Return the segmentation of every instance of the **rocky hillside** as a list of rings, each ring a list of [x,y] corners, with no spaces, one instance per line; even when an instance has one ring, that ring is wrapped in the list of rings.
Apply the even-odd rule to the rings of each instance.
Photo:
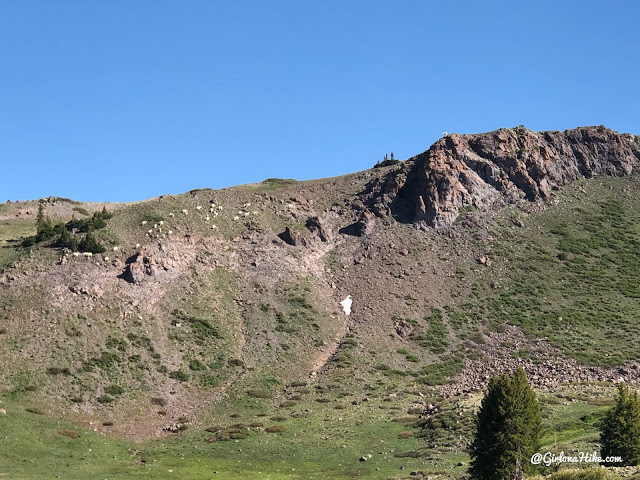
[[[387,408],[418,411],[428,396],[453,397],[480,389],[491,374],[524,364],[538,386],[549,387],[574,378],[604,381],[639,377],[636,318],[640,311],[635,276],[640,270],[637,229],[640,194],[635,176],[640,165],[640,139],[596,126],[561,132],[530,132],[521,127],[476,135],[447,135],[425,152],[399,164],[339,177],[306,182],[278,179],[216,191],[206,189],[129,204],[82,204],[65,199],[0,204],[0,353],[2,393],[64,418],[107,432],[142,437],[161,435],[233,415],[246,416],[287,408],[292,418],[303,418],[320,403],[335,402],[358,415],[386,412]],[[83,239],[82,221],[105,209],[107,220],[92,232],[107,251],[86,255],[61,246],[57,236],[24,248],[21,239],[34,234],[39,202],[54,223],[65,224],[72,239]],[[340,304],[348,295],[354,302],[349,316]]]

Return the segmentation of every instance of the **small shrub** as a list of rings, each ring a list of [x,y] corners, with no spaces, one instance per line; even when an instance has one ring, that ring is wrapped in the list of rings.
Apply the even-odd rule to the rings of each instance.
[[[383,161],[379,161],[375,164],[373,168],[378,168],[390,166],[395,165],[400,163],[400,160],[394,159],[384,159]]]
[[[218,379],[212,375],[208,374],[204,374],[200,379],[200,383],[202,386],[209,387],[214,387],[218,386]]]
[[[268,178],[262,181],[263,184],[276,187],[278,186],[282,186],[296,184],[297,180],[293,179],[273,178]]]
[[[121,394],[124,393],[124,388],[118,385],[114,384],[107,386],[104,390],[105,394],[116,396]]]
[[[61,375],[59,374],[66,375],[70,375],[71,373],[68,367],[61,368],[55,367],[49,367],[46,372],[50,375]]]
[[[175,370],[177,371],[172,371],[169,375],[170,378],[173,379],[180,381],[186,381],[189,379],[189,375],[181,370]]]
[[[282,433],[286,431],[286,426],[282,425],[272,425],[274,426],[267,427],[265,430],[265,432],[270,433]]]
[[[73,210],[74,211],[79,213],[85,216],[89,216],[90,215],[88,211],[85,208],[81,207],[74,207]]]
[[[107,368],[113,366],[113,365],[121,362],[123,360],[117,354],[105,351],[98,357],[94,358],[91,362],[92,364],[101,368]]]
[[[208,365],[210,369],[215,370],[222,368],[224,365],[224,355],[218,355],[217,359],[213,362],[212,362]]]
[[[393,419],[392,421],[395,422],[404,424],[408,424],[416,422],[418,420],[417,417],[410,417],[406,416],[408,417],[398,417]]]
[[[247,391],[247,393],[250,397],[257,398],[267,399],[271,399],[273,396],[271,392],[264,390],[252,389]]]
[[[280,381],[274,377],[269,375],[263,375],[261,379],[261,384],[268,387],[271,386],[279,385]]]
[[[163,220],[164,217],[161,214],[157,212],[150,212],[152,213],[147,213],[143,215],[142,220],[147,222],[150,223],[158,223]]]
[[[103,404],[108,404],[114,402],[115,399],[112,397],[108,395],[103,395],[97,398],[98,403]]]
[[[36,407],[27,407],[25,410],[30,413],[36,414],[39,415],[45,415],[44,411]]]
[[[206,365],[201,362],[200,360],[194,359],[189,362],[189,369],[195,371],[200,371],[205,370],[207,369]]]

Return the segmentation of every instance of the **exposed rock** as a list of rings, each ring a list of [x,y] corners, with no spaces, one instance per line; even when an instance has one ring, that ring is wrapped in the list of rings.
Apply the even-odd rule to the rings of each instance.
[[[551,191],[582,177],[589,178],[600,175],[623,176],[640,171],[640,139],[629,134],[620,134],[601,126],[580,128],[564,131],[534,132],[520,127],[473,135],[452,134],[439,140],[427,151],[404,162],[402,167],[391,171],[386,178],[374,180],[362,194],[368,206],[378,214],[390,213],[399,221],[425,224],[437,228],[451,225],[458,216],[459,208],[470,206],[480,209],[494,208],[523,199],[533,202],[549,199]]]
[[[80,295],[85,295],[90,297],[91,299],[96,300],[102,296],[104,292],[101,288],[95,285],[89,287],[84,285],[74,284],[69,287],[69,290],[73,293]]]
[[[371,233],[375,227],[375,223],[376,223],[374,214],[367,210],[365,210],[362,215],[359,221],[355,223],[355,232],[357,236],[363,236],[367,235]]]
[[[178,433],[186,429],[187,427],[188,426],[184,423],[173,423],[175,424],[170,424],[163,426],[162,430],[171,433]]]
[[[126,262],[126,267],[124,271],[119,277],[122,278],[126,281],[133,284],[139,284],[144,280],[146,276],[153,276],[157,274],[158,270],[157,266],[150,257],[144,256],[142,252],[139,252],[130,257]]]
[[[413,330],[413,326],[409,323],[403,320],[399,320],[395,322],[394,326],[396,333],[400,336],[404,338],[408,337],[412,332]]]
[[[293,231],[287,226],[284,231],[278,235],[284,242],[292,246],[296,246],[301,244],[301,237],[298,233]]]
[[[312,233],[318,236],[322,242],[326,242],[330,239],[329,231],[319,217],[315,216],[307,219],[306,224],[307,229]]]

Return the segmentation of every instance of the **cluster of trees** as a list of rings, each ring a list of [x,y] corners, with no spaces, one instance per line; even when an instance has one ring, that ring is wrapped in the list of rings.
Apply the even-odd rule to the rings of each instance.
[[[392,151],[389,158],[386,153],[382,161],[377,161],[375,165],[374,164],[374,168],[386,167],[387,166],[394,165],[400,162],[400,161],[394,158],[394,155]]]
[[[525,474],[533,473],[537,466],[532,464],[530,460],[533,454],[539,453],[540,446],[541,420],[540,407],[534,392],[527,380],[524,370],[520,367],[512,376],[502,374],[491,379],[486,393],[476,417],[476,431],[470,450],[472,461],[468,470],[474,480],[522,480]],[[615,463],[616,466],[637,465],[640,461],[640,399],[637,392],[631,393],[626,385],[621,383],[618,388],[615,405],[606,414],[600,425],[601,458],[616,456],[622,457],[622,463]]]
[[[50,217],[45,215],[44,206],[40,202],[36,220],[37,230],[35,235],[25,238],[22,243],[22,247],[29,247],[51,239],[57,237],[51,246],[63,248],[68,248],[74,251],[97,253],[102,253],[106,250],[92,232],[106,227],[108,219],[112,218],[113,214],[107,211],[105,207],[101,212],[95,212],[90,218],[84,219],[76,219],[75,216],[69,221],[65,223],[61,222],[54,224]]]

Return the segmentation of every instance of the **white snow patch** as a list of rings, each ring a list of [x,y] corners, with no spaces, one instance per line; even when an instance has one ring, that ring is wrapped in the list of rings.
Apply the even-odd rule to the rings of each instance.
[[[348,295],[345,299],[340,302],[340,304],[343,308],[344,313],[348,316],[350,315],[351,311],[352,302],[351,295]]]

